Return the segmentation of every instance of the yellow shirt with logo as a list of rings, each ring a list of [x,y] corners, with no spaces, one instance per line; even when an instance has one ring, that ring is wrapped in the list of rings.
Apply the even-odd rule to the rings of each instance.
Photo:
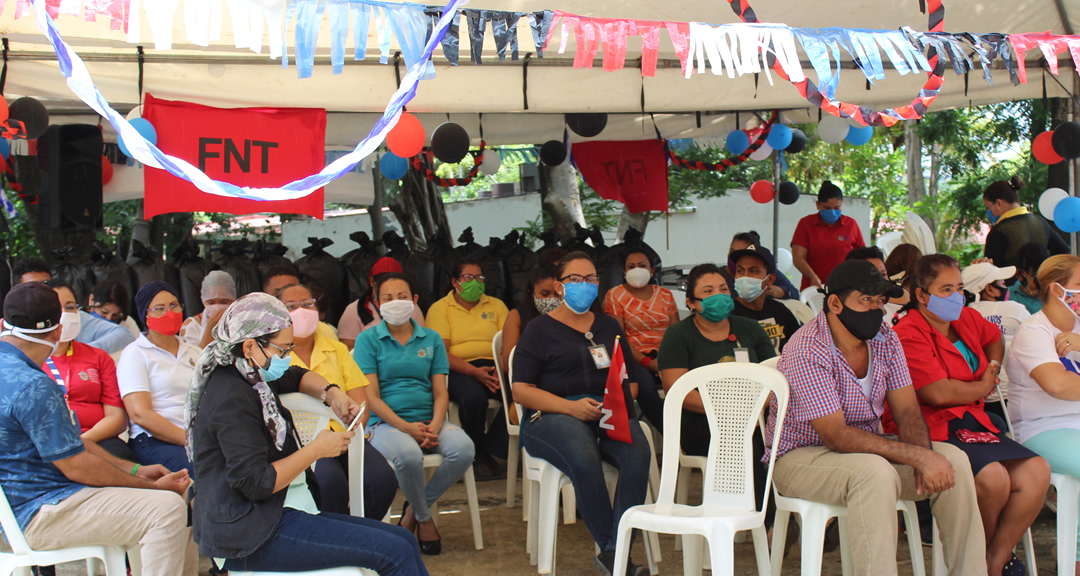
[[[324,336],[322,331],[316,331],[313,349],[311,355],[311,366],[307,365],[293,350],[291,354],[291,365],[311,370],[324,377],[328,382],[338,385],[340,389],[346,393],[350,390],[368,386],[369,382],[360,369],[344,344]],[[337,431],[344,430],[337,422],[331,421],[330,429]]]
[[[456,301],[454,293],[450,292],[447,296],[434,303],[429,309],[425,322],[426,327],[439,333],[442,338],[450,344],[448,352],[466,361],[482,359],[493,360],[492,341],[496,333],[502,329],[509,311],[505,304],[499,299],[483,295],[471,310],[467,310]]]

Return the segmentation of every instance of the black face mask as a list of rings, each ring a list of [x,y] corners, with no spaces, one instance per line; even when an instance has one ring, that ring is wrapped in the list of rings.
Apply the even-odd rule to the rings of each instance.
[[[838,318],[842,324],[853,336],[862,341],[866,341],[875,337],[878,333],[881,327],[885,313],[883,309],[874,309],[862,312],[855,311],[844,305],[842,311],[838,314]]]

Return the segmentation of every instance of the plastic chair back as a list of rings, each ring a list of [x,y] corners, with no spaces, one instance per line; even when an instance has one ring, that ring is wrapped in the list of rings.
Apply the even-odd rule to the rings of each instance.
[[[816,315],[811,307],[802,301],[784,298],[777,301],[786,306],[792,313],[800,323],[805,324],[813,319]]]
[[[753,434],[771,394],[775,396],[777,405],[777,423],[774,434],[778,437],[788,405],[788,385],[782,374],[773,368],[747,363],[724,363],[705,366],[687,372],[668,390],[664,406],[665,432],[660,495],[657,502],[660,510],[673,505],[679,464],[682,406],[687,395],[696,389],[700,393],[711,431],[711,437],[703,485],[703,504],[745,510],[756,510],[753,474]],[[766,485],[771,483],[776,442],[774,437],[769,457]]]
[[[513,379],[513,363],[516,350],[516,345],[511,351],[508,360],[508,381],[512,387]],[[515,402],[514,405],[518,415],[518,421],[523,424],[523,415],[524,409],[519,403]]]
[[[820,313],[823,308],[824,302],[824,294],[820,293],[818,288],[814,286],[811,286],[801,291],[801,300],[809,306],[813,312],[815,316]]]
[[[332,420],[338,423],[346,429],[349,423],[343,423],[332,410],[316,399],[308,395],[300,393],[280,395],[282,405],[291,413],[295,428],[302,444],[307,445],[322,431],[327,429]],[[350,513],[354,516],[364,516],[363,486],[364,462],[364,440],[363,430],[356,430],[357,433],[349,447],[348,458]]]
[[[3,491],[2,487],[0,487],[0,526],[13,552],[18,555],[25,555],[32,552],[17,521],[14,513]]]
[[[500,392],[502,399],[503,406],[509,407],[509,399],[507,395],[507,388],[511,386],[511,382],[504,373],[501,363],[501,357],[503,345],[503,331],[499,330],[495,335],[492,342],[492,350],[495,361],[495,367],[496,375],[500,383]],[[508,431],[515,425],[511,422],[509,409],[505,409],[504,412],[505,423]]]

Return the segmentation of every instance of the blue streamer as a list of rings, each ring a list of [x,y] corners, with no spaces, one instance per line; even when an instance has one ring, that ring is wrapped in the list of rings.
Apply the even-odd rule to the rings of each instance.
[[[919,69],[930,72],[930,65],[915,44],[904,31],[826,28],[822,29],[791,28],[792,32],[800,42],[817,75],[820,92],[829,99],[834,99],[841,68],[841,48],[852,57],[869,82],[886,79],[881,51],[902,76]],[[954,46],[944,46],[947,42],[931,38],[923,43],[936,43],[942,47],[940,52],[945,53]],[[954,51],[952,59],[955,67],[958,53]]]
[[[38,27],[48,39],[57,55],[58,62],[70,88],[83,101],[110,122],[124,140],[133,157],[148,166],[163,169],[176,176],[192,183],[202,191],[215,195],[262,201],[290,200],[304,197],[326,185],[352,170],[367,156],[376,150],[392,127],[396,124],[404,106],[415,97],[416,90],[433,51],[439,45],[455,11],[469,0],[451,0],[444,9],[444,15],[428,40],[419,60],[408,72],[381,116],[369,134],[349,153],[326,166],[320,172],[292,182],[278,188],[249,188],[211,179],[203,172],[183,159],[166,154],[142,137],[126,119],[114,110],[94,84],[85,65],[75,52],[64,42],[55,23],[47,11],[44,0],[32,0]]]
[[[425,44],[426,30],[425,14],[422,7],[410,5],[386,7],[393,32],[398,41],[406,65],[410,67],[418,60]],[[428,61],[423,79],[434,78],[435,72],[433,64]]]
[[[354,48],[354,60],[362,60],[366,57],[366,53],[368,38],[368,28],[371,12],[373,8],[364,4],[351,8]]]
[[[345,46],[348,36],[348,28],[350,21],[350,7],[348,3],[341,0],[330,0],[327,12],[330,23],[332,40],[331,47],[331,62],[333,74],[342,74],[345,56]]]

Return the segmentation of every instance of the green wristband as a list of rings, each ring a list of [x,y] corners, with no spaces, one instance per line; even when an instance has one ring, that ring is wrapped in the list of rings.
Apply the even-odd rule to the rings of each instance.
[[[136,463],[131,470],[131,473],[133,476],[136,475],[138,470],[141,466],[141,464]]]

